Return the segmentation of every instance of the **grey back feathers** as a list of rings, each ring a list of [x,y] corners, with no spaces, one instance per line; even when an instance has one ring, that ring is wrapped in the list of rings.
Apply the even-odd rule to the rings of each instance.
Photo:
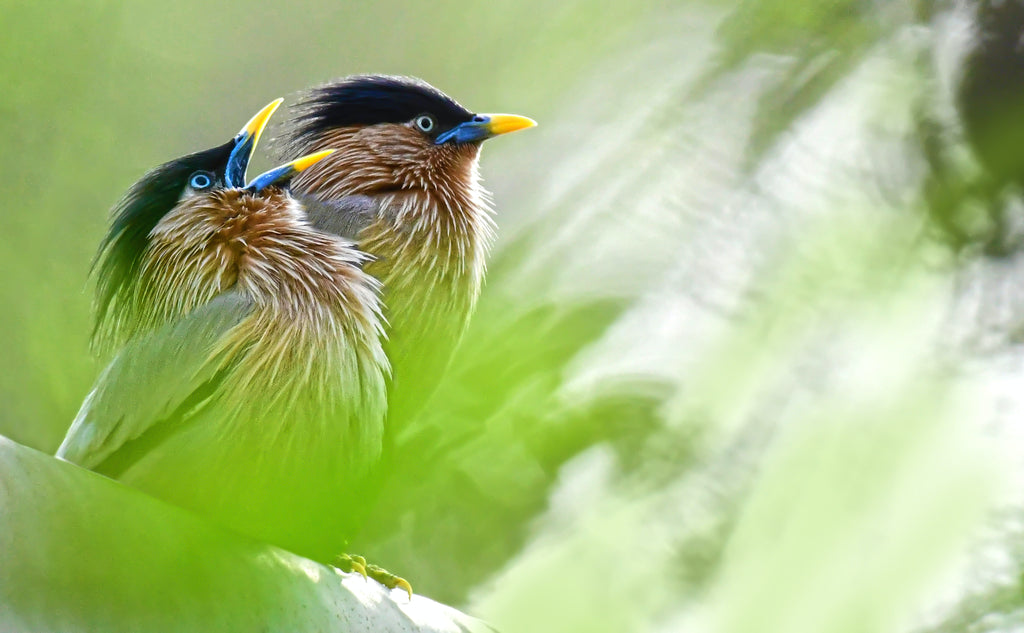
[[[168,324],[132,341],[121,350],[103,373],[82,406],[56,456],[94,470],[114,453],[156,426],[171,423],[170,417],[214,376],[216,369],[210,357],[219,340],[253,311],[253,302],[242,292],[230,292],[220,296],[176,322]]]
[[[324,200],[309,194],[295,194],[305,207],[309,221],[318,230],[356,242],[361,231],[377,219],[379,208],[379,200],[365,195],[352,195],[332,200]]]

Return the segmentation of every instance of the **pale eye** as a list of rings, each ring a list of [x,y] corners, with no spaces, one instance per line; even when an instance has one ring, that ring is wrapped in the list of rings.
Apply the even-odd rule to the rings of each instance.
[[[213,175],[209,172],[203,171],[199,171],[192,174],[189,179],[189,187],[197,191],[201,191],[210,188],[213,184]]]
[[[436,124],[433,118],[428,115],[419,115],[414,121],[417,128],[424,132],[428,133],[434,130]]]

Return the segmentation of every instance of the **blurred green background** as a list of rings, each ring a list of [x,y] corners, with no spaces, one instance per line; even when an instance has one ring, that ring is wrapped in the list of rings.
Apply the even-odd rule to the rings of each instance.
[[[598,59],[634,33],[630,28],[650,16],[642,3],[570,3],[552,8],[541,2],[307,3],[186,2],[158,5],[136,2],[4,2],[0,6],[4,35],[0,63],[4,85],[0,137],[10,197],[3,214],[3,330],[7,336],[5,374],[1,382],[0,432],[33,447],[54,450],[98,369],[88,354],[90,291],[86,280],[92,255],[104,231],[108,210],[142,173],[160,163],[226,138],[264,102],[347,74],[373,72],[416,75],[431,81],[475,110],[525,112],[539,119],[550,113]],[[497,182],[501,176],[488,168],[485,173]],[[525,141],[513,139],[497,152]]]
[[[101,366],[89,356],[90,262],[112,204],[144,171],[165,160],[222,141],[267,100],[354,72],[420,75],[473,109],[529,114],[541,127],[486,145],[481,171],[496,200],[500,236],[480,306],[465,342],[354,549],[406,576],[419,591],[489,619],[502,631],[1002,631],[1024,626],[1020,415],[1024,410],[1021,184],[991,173],[963,118],[962,78],[974,71],[971,52],[985,23],[1017,24],[999,11],[1022,3],[737,0],[733,2],[519,2],[352,3],[0,3],[3,197],[0,306],[5,342],[0,375],[0,434],[52,453]]]

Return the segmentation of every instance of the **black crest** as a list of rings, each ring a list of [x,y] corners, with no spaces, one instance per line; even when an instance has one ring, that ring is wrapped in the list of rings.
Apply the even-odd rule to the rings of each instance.
[[[298,107],[300,114],[296,117],[292,140],[300,144],[314,139],[322,132],[333,128],[407,122],[422,114],[430,114],[438,123],[435,133],[442,132],[471,119],[474,115],[446,94],[419,79],[408,77],[369,75],[349,77],[313,90]]]
[[[94,270],[98,267],[97,282],[97,307],[95,333],[103,322],[112,304],[137,275],[140,259],[148,243],[150,234],[157,224],[178,202],[187,184],[189,176],[199,170],[214,172],[218,180],[222,179],[227,160],[236,143],[232,140],[221,146],[186,156],[164,164],[150,171],[131,187],[113,209],[111,227],[102,241],[94,263]]]

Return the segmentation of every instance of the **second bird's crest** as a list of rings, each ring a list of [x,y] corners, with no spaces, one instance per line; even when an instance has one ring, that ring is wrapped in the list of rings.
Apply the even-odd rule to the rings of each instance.
[[[377,75],[356,76],[315,89],[299,104],[293,136],[300,143],[308,141],[324,132],[335,128],[372,125],[384,123],[405,123],[425,114],[434,118],[436,125],[426,132],[435,136],[473,118],[474,114],[447,95],[422,80],[408,77]]]

